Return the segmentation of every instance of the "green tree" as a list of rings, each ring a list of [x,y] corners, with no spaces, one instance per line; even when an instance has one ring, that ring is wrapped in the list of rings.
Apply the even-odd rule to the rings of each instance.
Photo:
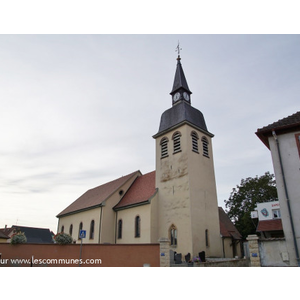
[[[278,199],[275,178],[273,174],[266,172],[265,174],[259,177],[251,178],[242,179],[240,185],[237,185],[232,191],[228,200],[224,200],[225,204],[226,212],[230,218],[234,223],[236,227],[244,238],[245,238],[250,234],[256,233],[256,225],[251,218],[251,213],[255,208],[257,203],[267,202],[279,200]]]

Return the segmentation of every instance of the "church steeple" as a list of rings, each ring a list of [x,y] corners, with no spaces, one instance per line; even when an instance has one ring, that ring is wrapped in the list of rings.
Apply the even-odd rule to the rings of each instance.
[[[159,129],[157,133],[152,138],[156,138],[169,132],[176,128],[181,126],[184,124],[188,124],[198,130],[206,134],[211,137],[213,137],[213,134],[209,132],[206,126],[205,120],[202,112],[195,108],[191,104],[191,92],[188,86],[181,63],[180,53],[178,54],[176,71],[172,90],[170,94],[172,97],[172,107],[167,110],[162,114]],[[177,48],[179,53],[181,49],[180,49],[178,44]]]
[[[158,237],[170,237],[172,249],[179,253],[189,253],[193,256],[203,250],[210,256],[222,256],[217,196],[213,162],[212,141],[213,134],[208,131],[203,114],[191,105],[190,98],[191,92],[188,86],[183,70],[178,46],[178,54],[176,71],[173,86],[171,93],[173,105],[161,115],[159,130],[153,137],[156,141],[156,187],[158,191],[157,211],[158,215]]]
[[[189,88],[184,73],[181,63],[180,50],[179,45],[178,43],[177,50],[178,52],[177,65],[172,91],[171,90],[170,94],[172,97],[172,103],[173,105],[177,103],[182,100],[182,101],[186,101],[187,103],[191,104],[190,96],[192,93]]]

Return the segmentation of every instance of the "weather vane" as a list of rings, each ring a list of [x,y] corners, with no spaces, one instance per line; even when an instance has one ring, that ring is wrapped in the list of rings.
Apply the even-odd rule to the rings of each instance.
[[[182,50],[182,48],[180,48],[180,45],[178,40],[178,44],[175,50],[177,53],[178,51],[178,57],[180,57],[180,50]]]

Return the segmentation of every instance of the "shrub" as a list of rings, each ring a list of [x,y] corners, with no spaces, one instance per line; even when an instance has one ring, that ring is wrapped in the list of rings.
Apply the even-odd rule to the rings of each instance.
[[[54,237],[55,242],[58,244],[71,244],[73,241],[72,237],[68,234],[62,232],[57,234]]]
[[[10,242],[12,244],[19,244],[26,243],[27,241],[27,239],[24,233],[25,232],[16,232],[16,233],[12,235]]]

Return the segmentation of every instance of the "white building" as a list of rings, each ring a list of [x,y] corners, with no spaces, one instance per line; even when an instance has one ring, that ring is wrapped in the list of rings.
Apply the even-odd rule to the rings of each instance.
[[[279,201],[274,201],[270,202],[257,203],[256,209],[251,214],[252,219],[257,219],[258,221],[257,227],[256,231],[260,233],[262,239],[280,237],[284,237],[284,235],[281,218],[280,205]]]
[[[281,217],[290,263],[291,266],[300,266],[299,254],[300,242],[300,112],[297,113],[257,130],[256,134],[271,152],[277,187]]]

